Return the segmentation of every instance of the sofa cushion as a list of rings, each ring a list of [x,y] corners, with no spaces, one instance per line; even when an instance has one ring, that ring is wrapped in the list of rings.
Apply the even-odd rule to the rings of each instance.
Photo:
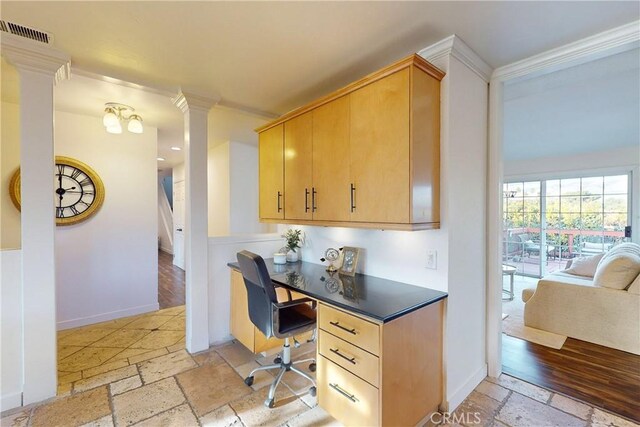
[[[639,294],[640,296],[640,273],[636,278],[629,286],[627,289],[628,292],[632,294]]]
[[[569,268],[565,272],[581,276],[590,277],[594,276],[598,265],[600,261],[604,254],[598,254],[591,256],[585,256],[573,259]]]
[[[588,277],[580,276],[568,273],[564,270],[565,271],[558,271],[545,276],[539,281],[556,282],[554,283],[564,284],[566,283],[574,285],[586,286],[593,287],[593,279]]]
[[[614,289],[618,289],[622,290],[628,287],[631,283],[640,273],[640,257],[631,252],[623,251],[610,255],[608,254],[600,261],[593,279],[594,286],[606,287]]]
[[[640,258],[640,245],[630,242],[626,242],[615,246],[611,249],[605,253],[600,262],[602,262],[608,258],[616,255],[625,253],[634,255]]]

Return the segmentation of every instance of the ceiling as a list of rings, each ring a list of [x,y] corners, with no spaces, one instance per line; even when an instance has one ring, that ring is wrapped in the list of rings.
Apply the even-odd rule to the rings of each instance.
[[[220,95],[223,104],[280,114],[308,102],[376,69],[455,33],[494,68],[638,19],[640,10],[638,2],[360,2],[83,2],[36,2],[3,0],[1,14],[4,19],[53,33],[57,47],[69,53],[76,68],[152,87],[161,87],[174,91],[178,86],[205,95]]]
[[[593,152],[602,152],[613,149],[640,145],[640,48],[629,51],[560,71],[505,86],[504,95],[504,159],[511,160],[567,156]]]
[[[168,170],[185,159],[182,151],[173,151],[171,147],[183,148],[184,142],[183,131],[184,127],[183,114],[173,103],[172,98],[176,94],[167,93],[96,75],[72,72],[72,79],[60,82],[55,88],[55,110],[97,117],[104,115],[104,104],[108,102],[118,102],[132,106],[143,119],[143,125],[158,128],[158,156],[166,159],[158,163],[159,169]],[[253,130],[266,122],[265,118],[246,112],[222,106],[216,106],[209,112],[209,148],[228,141],[257,144],[257,136]],[[19,103],[17,70],[2,59],[2,101]]]

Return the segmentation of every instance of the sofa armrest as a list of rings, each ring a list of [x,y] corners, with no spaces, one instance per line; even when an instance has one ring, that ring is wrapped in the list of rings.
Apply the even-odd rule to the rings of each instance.
[[[525,304],[524,322],[527,326],[619,349],[640,355],[640,295],[621,290],[568,283],[552,280],[540,279],[534,293]]]

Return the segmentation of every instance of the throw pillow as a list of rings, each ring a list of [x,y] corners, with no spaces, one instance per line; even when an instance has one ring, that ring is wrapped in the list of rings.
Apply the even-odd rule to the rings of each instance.
[[[594,286],[606,287],[621,290],[626,288],[640,273],[640,256],[630,253],[619,253],[609,256],[603,257],[598,265],[593,281]]]
[[[581,257],[573,259],[570,267],[565,271],[572,274],[582,276],[590,277],[594,277],[599,263],[604,254],[597,254],[597,255]]]

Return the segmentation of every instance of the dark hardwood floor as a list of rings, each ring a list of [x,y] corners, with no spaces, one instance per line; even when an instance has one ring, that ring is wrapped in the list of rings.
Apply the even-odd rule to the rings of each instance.
[[[523,380],[564,394],[631,419],[640,422],[640,356],[574,339],[568,338],[562,349],[558,350],[532,343],[503,334],[502,356],[503,372]]]
[[[158,251],[158,300],[160,309],[168,308],[185,304],[185,272],[181,269],[173,265],[173,256],[162,251]]]

